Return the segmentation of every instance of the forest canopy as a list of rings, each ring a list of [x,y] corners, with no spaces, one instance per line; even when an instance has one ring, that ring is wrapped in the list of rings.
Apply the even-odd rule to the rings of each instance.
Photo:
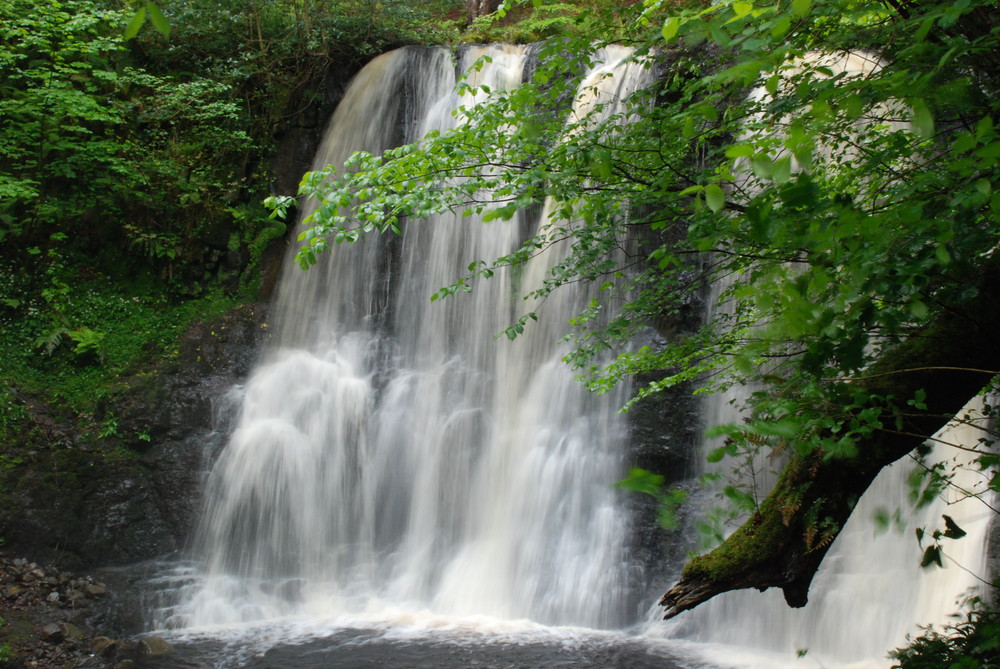
[[[727,1],[706,5],[645,0],[581,14],[572,31],[543,44],[531,80],[512,92],[489,91],[489,103],[462,109],[459,127],[377,156],[356,153],[343,172],[333,167],[304,177],[300,192],[321,204],[307,219],[299,258],[306,267],[331,244],[401,228],[437,211],[475,211],[496,222],[548,200],[549,221],[516,252],[497,259],[470,259],[469,272],[431,298],[447,297],[504,267],[521,265],[551,244],[568,244],[571,251],[540,286],[526,287],[526,297],[542,297],[569,281],[597,281],[620,300],[595,303],[572,322],[570,362],[595,393],[641,374],[657,379],[637,389],[636,400],[677,384],[695,381],[704,393],[739,385],[754,388],[739,424],[712,427],[727,439],[711,460],[768,452],[785,463],[775,488],[763,499],[732,489],[749,516],[713,551],[692,560],[662,602],[671,616],[730,589],[780,587],[791,606],[804,606],[814,573],[860,497],[882,467],[904,457],[923,458],[922,444],[972,398],[995,388],[1000,356],[994,337],[1000,326],[999,190],[997,117],[1000,23],[995,1],[922,2],[855,0]],[[628,111],[602,120],[595,111],[579,119],[553,112],[574,92],[581,68],[603,43],[628,43],[661,74],[654,88],[632,97]],[[708,285],[723,286],[717,307],[701,327],[673,333],[665,346],[633,346],[639,334],[686,308]],[[946,466],[926,461],[919,496],[927,498],[950,483]],[[984,443],[958,445],[976,455],[976,466],[991,473],[999,462]],[[536,316],[528,308],[506,333],[514,338]],[[637,238],[647,244],[625,261],[615,252]]]

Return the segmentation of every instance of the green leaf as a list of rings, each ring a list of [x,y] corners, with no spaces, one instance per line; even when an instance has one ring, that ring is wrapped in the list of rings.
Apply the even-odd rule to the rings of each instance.
[[[146,7],[141,7],[136,12],[126,28],[124,34],[124,39],[129,40],[135,37],[138,33],[146,19]]]
[[[753,9],[753,4],[746,2],[735,2],[733,5],[733,10],[737,18],[742,18],[748,15]]]
[[[705,186],[704,193],[706,203],[710,210],[717,213],[723,209],[725,205],[725,194],[722,188],[717,184],[712,183]]]
[[[812,0],[792,0],[792,9],[794,14],[800,17],[802,17],[809,13],[812,4]]]
[[[926,38],[934,24],[935,20],[934,16],[926,19],[921,23],[920,27],[914,36],[914,41],[918,42],[922,41]]]
[[[771,30],[772,37],[781,39],[780,38],[787,34],[790,29],[792,24],[791,19],[786,16],[783,16],[777,20]]]
[[[754,175],[762,179],[769,179],[773,174],[773,163],[766,153],[761,152],[753,157],[751,161],[751,168]]]
[[[169,38],[171,29],[170,23],[163,14],[160,9],[155,3],[147,1],[146,6],[149,18],[155,29],[162,34],[164,38]]]
[[[593,150],[591,164],[591,168],[594,175],[602,179],[610,179],[612,175],[612,158],[611,154],[608,150],[601,148]]]
[[[912,113],[911,124],[915,133],[923,139],[930,139],[934,134],[934,122],[933,117],[929,109],[924,100],[918,98],[911,102]]]
[[[946,529],[942,536],[953,539],[958,539],[966,536],[967,532],[960,528],[950,516],[946,515],[942,515],[946,525]]]
[[[663,476],[641,468],[636,467],[631,469],[626,477],[614,485],[620,489],[657,496],[662,492],[662,487],[665,480]]]
[[[753,155],[755,151],[755,147],[750,144],[741,144],[739,145],[733,145],[727,148],[725,154],[729,158],[736,158],[745,157]]]
[[[791,156],[785,155],[775,160],[773,167],[773,173],[772,178],[775,183],[782,184],[790,180],[792,167]]]
[[[680,17],[668,17],[664,23],[662,30],[662,35],[665,41],[669,42],[673,40],[677,34],[680,26]]]
[[[778,88],[780,81],[780,76],[776,73],[769,77],[765,83],[765,90],[773,96],[777,94]]]
[[[864,112],[863,100],[856,94],[852,94],[845,100],[845,110],[849,118],[854,119],[859,118]]]
[[[712,463],[717,463],[723,460],[727,454],[727,449],[723,448],[717,448],[709,452],[706,458],[707,462]]]
[[[940,547],[936,545],[931,545],[926,548],[922,557],[920,564],[921,568],[926,568],[936,563],[939,567],[943,567],[943,563],[941,557]]]

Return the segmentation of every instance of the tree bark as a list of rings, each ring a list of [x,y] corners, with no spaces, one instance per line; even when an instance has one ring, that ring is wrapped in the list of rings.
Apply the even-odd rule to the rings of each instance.
[[[824,459],[821,454],[792,457],[772,491],[748,521],[713,551],[695,558],[685,566],[681,578],[659,601],[666,609],[664,618],[671,618],[723,592],[747,588],[781,588],[790,607],[806,605],[810,584],[831,543],[847,520],[861,496],[883,468],[910,453],[962,409],[967,402],[991,382],[992,374],[980,370],[1000,370],[1000,256],[994,253],[979,273],[977,300],[960,316],[942,309],[935,321],[891,350],[856,383],[877,395],[894,398],[895,406],[885,410],[881,420],[884,427],[858,446],[859,456],[849,459]],[[926,410],[918,411],[906,404],[920,390],[926,392]]]
[[[470,21],[482,16],[495,12],[498,8],[501,0],[466,0],[466,7]]]

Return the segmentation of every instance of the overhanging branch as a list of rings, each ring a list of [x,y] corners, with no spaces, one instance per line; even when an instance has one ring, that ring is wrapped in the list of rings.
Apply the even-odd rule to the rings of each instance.
[[[942,315],[920,332],[889,351],[865,376],[854,381],[875,395],[894,398],[898,406],[887,409],[882,422],[890,424],[902,415],[903,429],[896,431],[877,431],[859,445],[856,458],[824,460],[820,454],[792,457],[773,490],[747,522],[714,550],[688,562],[679,581],[660,599],[668,619],[728,590],[781,588],[790,607],[801,607],[807,603],[809,588],[823,558],[862,495],[883,468],[908,454],[944,425],[941,416],[953,416],[988,383],[980,370],[1000,368],[1000,346],[996,344],[1000,326],[1000,261],[995,255],[982,268],[977,283],[978,293],[973,316]],[[925,409],[916,412],[904,404],[920,390],[926,393]]]

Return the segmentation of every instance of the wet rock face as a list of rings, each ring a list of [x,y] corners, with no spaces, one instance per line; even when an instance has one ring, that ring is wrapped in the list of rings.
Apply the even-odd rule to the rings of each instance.
[[[173,361],[124,380],[121,389],[105,401],[104,412],[118,420],[119,451],[97,452],[67,424],[42,420],[32,451],[17,470],[5,473],[8,483],[0,513],[0,533],[8,551],[76,569],[129,563],[161,556],[182,549],[198,511],[201,483],[211,455],[226,439],[214,429],[218,401],[247,375],[267,334],[265,310],[258,305],[244,305],[217,319],[195,323],[184,336]],[[59,442],[50,438],[56,434],[63,435]]]

